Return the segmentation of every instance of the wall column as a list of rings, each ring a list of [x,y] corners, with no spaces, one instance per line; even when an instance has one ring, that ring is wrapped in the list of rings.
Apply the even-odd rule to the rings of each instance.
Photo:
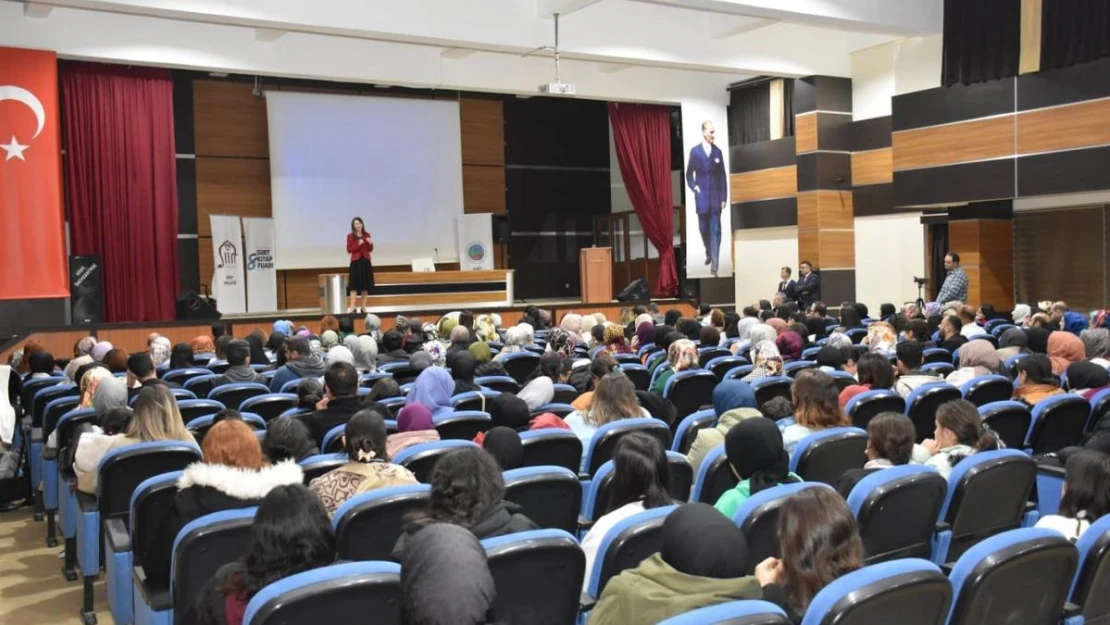
[[[961,264],[969,278],[968,299],[966,303],[976,307],[989,302],[999,311],[1012,310],[1014,303],[1013,238],[1013,212],[1012,199],[987,202],[975,203],[949,209],[949,250],[960,254]]]

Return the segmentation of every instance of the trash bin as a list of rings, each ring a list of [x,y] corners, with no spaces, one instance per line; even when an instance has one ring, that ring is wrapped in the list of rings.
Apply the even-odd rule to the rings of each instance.
[[[345,296],[346,292],[346,276],[339,274],[330,274],[332,275],[321,276],[320,293],[320,297],[322,314],[329,315],[344,314],[346,311]]]

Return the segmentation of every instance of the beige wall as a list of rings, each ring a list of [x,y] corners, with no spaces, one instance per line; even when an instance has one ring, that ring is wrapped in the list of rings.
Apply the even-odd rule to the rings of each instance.
[[[917,298],[917,290],[912,278],[925,276],[924,226],[920,224],[921,212],[855,218],[854,223],[857,243],[856,248],[856,299],[865,304],[872,310],[877,311],[880,304],[890,302],[897,307],[906,302],[913,301]]]
[[[736,302],[738,309],[762,299],[771,299],[777,289],[781,267],[786,266],[792,267],[796,276],[798,260],[798,235],[796,226],[734,230],[733,240],[735,256],[735,284]]]

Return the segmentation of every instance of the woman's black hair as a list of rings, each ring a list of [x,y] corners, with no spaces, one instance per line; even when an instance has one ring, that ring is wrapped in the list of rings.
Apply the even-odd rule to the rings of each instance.
[[[242,413],[238,409],[230,408],[224,408],[213,415],[212,425],[227,420],[234,420],[243,421]]]
[[[767,321],[774,317],[774,313],[770,310],[762,310],[759,314],[759,319],[763,322]]]
[[[191,345],[187,343],[178,343],[172,347],[169,365],[169,369],[175,369],[188,368],[193,366],[193,351]]]
[[[634,432],[624,436],[618,441],[613,454],[614,470],[608,505],[608,510],[614,510],[629,503],[642,500],[645,510],[674,503],[667,490],[669,482],[669,465],[665,450],[658,440],[646,434]]]
[[[350,461],[389,461],[386,449],[387,429],[382,415],[373,410],[362,409],[354,414],[347,423],[344,430],[344,436],[346,440],[345,450]],[[367,454],[373,454],[372,458],[367,457]]]
[[[741,317],[734,312],[725,313],[725,318],[724,333],[727,338],[736,338],[739,336],[738,325]]]
[[[267,429],[266,435],[262,442],[263,450],[272,464],[288,460],[299,461],[317,452],[314,442],[308,429],[299,419],[291,418],[285,418],[272,421]]]
[[[840,310],[840,325],[848,329],[862,327],[861,317],[857,309],[852,306],[842,306]]]
[[[410,528],[410,532],[425,524],[440,522],[456,524],[469,529],[486,517],[493,507],[501,502],[504,492],[504,484],[500,468],[494,458],[487,451],[474,447],[467,447],[445,454],[435,465],[430,479],[431,493],[428,511]]]
[[[33,353],[29,359],[30,373],[52,373],[55,367],[55,363],[53,355],[50,352],[44,351]]]
[[[1081,518],[1092,524],[1110,511],[1110,456],[1094,450],[1083,449],[1069,457],[1065,466],[1065,491],[1060,502],[1058,512],[1062,516],[1075,519]]]
[[[360,217],[357,216],[351,219],[350,226],[351,232],[356,233],[354,225],[355,221],[360,222],[363,226],[363,232],[366,233],[365,221]]]
[[[270,336],[265,344],[265,348],[276,354],[282,352],[287,337],[283,332],[275,331]]]
[[[952,431],[955,435],[959,444],[970,446],[974,449],[973,453],[981,451],[997,449],[1002,446],[999,437],[983,423],[976,406],[967,400],[959,399],[946,402],[938,407],[936,414],[936,421],[940,426]],[[953,467],[966,456],[954,453],[949,455],[950,463]]]
[[[218,589],[222,594],[238,596],[249,601],[262,587],[294,574],[329,565],[334,561],[336,545],[335,536],[330,519],[322,502],[315,494],[302,484],[279,485],[270,490],[257,509],[244,555],[236,562],[225,586]]]
[[[539,377],[547,377],[551,379],[553,383],[558,383],[563,358],[559,353],[553,352],[545,352],[541,357],[536,367],[528,377],[525,382],[533,380]]]
[[[118,407],[108,411],[100,419],[100,424],[105,434],[110,435],[120,434],[126,431],[133,417],[133,412],[131,408],[127,407]]]
[[[894,375],[892,366],[888,358],[880,354],[868,352],[860,357],[857,364],[858,379],[860,384],[869,384],[873,390],[890,389],[894,386]]]
[[[316,404],[323,398],[323,388],[319,381],[313,378],[304,378],[297,387],[297,407],[302,408],[315,409]]]
[[[604,344],[604,335],[605,325],[600,323],[593,326],[590,331],[592,337],[597,344]]]
[[[338,321],[339,332],[343,335],[354,334],[354,329],[353,320],[350,315],[339,316]]]
[[[1055,386],[1059,386],[1060,382],[1057,376],[1053,374],[1051,360],[1047,355],[1039,353],[1032,353],[1020,358],[1016,364],[1016,373],[1025,372],[1028,382],[1034,384],[1047,384]]]
[[[369,392],[365,397],[369,400],[374,401],[402,396],[399,384],[392,378],[383,378],[376,381]]]

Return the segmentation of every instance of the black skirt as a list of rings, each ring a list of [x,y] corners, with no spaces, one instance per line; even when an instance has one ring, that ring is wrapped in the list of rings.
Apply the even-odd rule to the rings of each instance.
[[[350,263],[348,284],[347,289],[347,294],[366,292],[371,292],[374,288],[374,280],[373,269],[370,259],[362,258]]]

